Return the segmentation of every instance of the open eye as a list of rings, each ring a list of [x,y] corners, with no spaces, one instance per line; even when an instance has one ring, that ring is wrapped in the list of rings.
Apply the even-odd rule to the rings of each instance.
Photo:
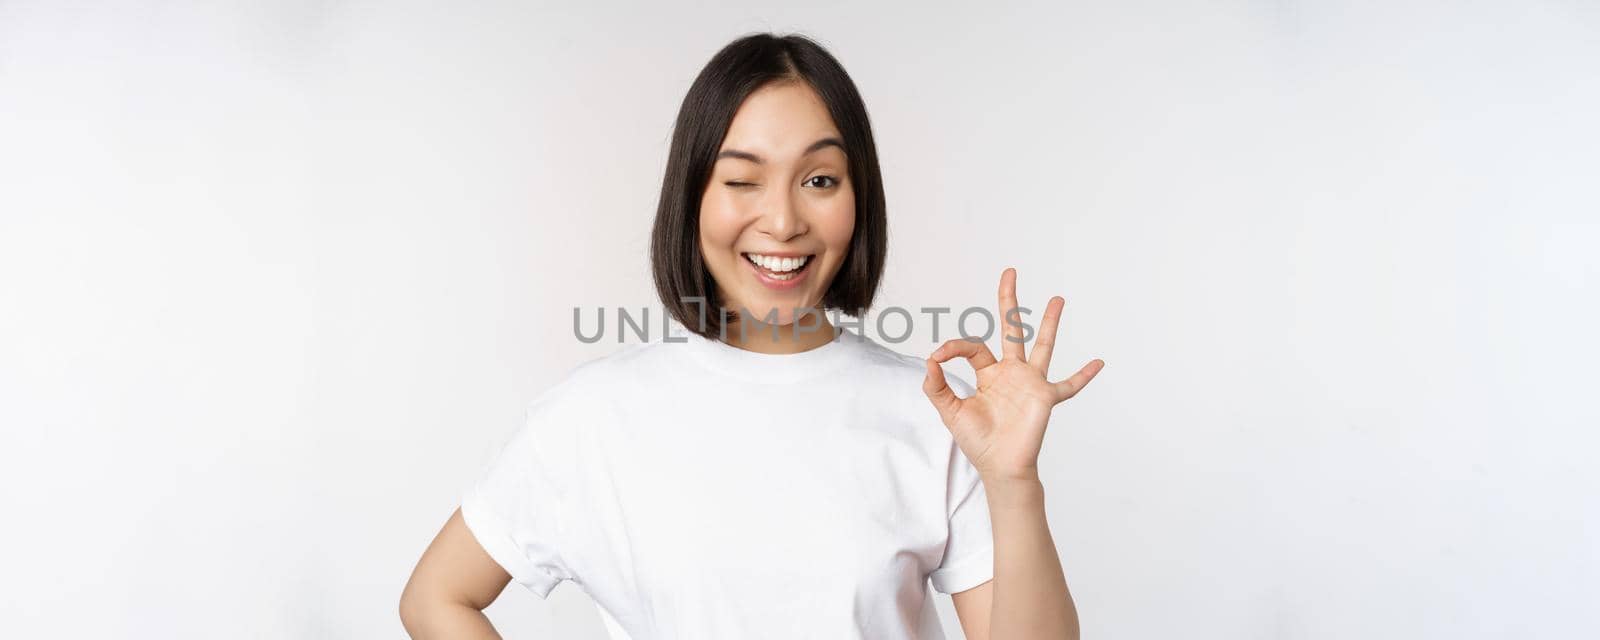
[[[807,180],[804,185],[819,188],[830,188],[837,185],[839,181],[835,177],[824,175],[818,175]]]

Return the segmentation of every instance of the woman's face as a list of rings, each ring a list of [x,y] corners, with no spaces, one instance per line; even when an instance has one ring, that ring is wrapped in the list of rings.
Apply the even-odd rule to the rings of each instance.
[[[841,137],[820,97],[803,81],[769,84],[748,95],[731,121],[700,203],[700,246],[708,267],[717,284],[724,307],[737,311],[748,309],[756,320],[765,322],[775,309],[777,325],[793,323],[796,309],[817,306],[847,254],[854,227],[855,200]]]

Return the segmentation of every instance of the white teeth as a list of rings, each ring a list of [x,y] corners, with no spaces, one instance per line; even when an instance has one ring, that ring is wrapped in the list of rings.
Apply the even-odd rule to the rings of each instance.
[[[772,272],[781,273],[794,271],[804,266],[812,256],[793,258],[775,257],[756,254],[745,254],[748,259],[759,266]]]

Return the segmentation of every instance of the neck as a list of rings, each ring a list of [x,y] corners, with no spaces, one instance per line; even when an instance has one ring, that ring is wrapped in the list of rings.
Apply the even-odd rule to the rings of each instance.
[[[754,319],[739,319],[729,322],[726,327],[726,343],[739,348],[759,353],[774,354],[789,354],[803,352],[826,345],[834,339],[835,328],[822,314],[809,314],[803,314],[793,322],[781,325],[763,323]]]

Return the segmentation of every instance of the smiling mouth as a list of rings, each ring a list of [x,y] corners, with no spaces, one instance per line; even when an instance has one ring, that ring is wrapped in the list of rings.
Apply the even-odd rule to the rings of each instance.
[[[809,255],[797,257],[784,257],[768,256],[746,252],[741,255],[767,277],[777,281],[782,281],[794,279],[807,270],[814,259],[816,255]]]

